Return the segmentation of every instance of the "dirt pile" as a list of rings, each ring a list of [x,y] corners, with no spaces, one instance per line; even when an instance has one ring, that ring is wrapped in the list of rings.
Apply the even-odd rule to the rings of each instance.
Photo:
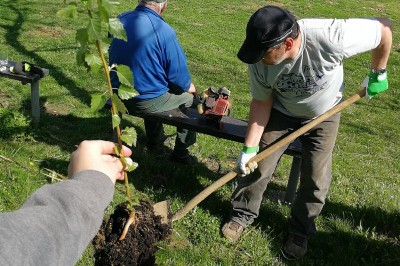
[[[112,266],[122,265],[126,266],[131,265],[155,265],[155,253],[157,250],[157,242],[168,239],[171,233],[171,225],[161,223],[161,218],[154,215],[154,211],[152,205],[147,201],[141,200],[139,205],[135,207],[136,224],[132,224],[124,240],[119,240],[125,224],[129,216],[129,212],[126,202],[117,206],[114,212],[108,221],[103,221],[103,224],[93,241],[95,252],[95,266],[100,266],[114,265]]]

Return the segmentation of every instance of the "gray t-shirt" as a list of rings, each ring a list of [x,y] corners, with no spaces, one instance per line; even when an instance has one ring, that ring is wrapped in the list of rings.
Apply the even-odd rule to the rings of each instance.
[[[374,19],[304,19],[298,21],[302,41],[299,53],[294,60],[286,60],[277,65],[265,65],[261,62],[249,65],[248,70],[252,97],[257,100],[264,100],[274,96],[273,108],[289,116],[303,118],[313,118],[322,114],[340,102],[344,88],[343,59],[375,48],[379,45],[381,38],[381,32],[380,23]]]

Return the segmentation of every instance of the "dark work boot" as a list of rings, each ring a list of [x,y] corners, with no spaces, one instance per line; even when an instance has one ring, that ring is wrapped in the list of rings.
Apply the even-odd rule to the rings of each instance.
[[[170,161],[186,165],[191,165],[197,163],[198,163],[198,161],[196,157],[191,155],[186,151],[185,153],[181,153],[174,150],[171,154],[169,158]]]
[[[160,140],[161,141],[153,142],[148,141],[146,146],[149,153],[153,156],[157,158],[162,158],[166,157],[167,153],[164,143],[168,138],[170,136],[164,135],[163,135]]]
[[[297,235],[293,234],[289,234],[289,235],[281,250],[282,254],[286,259],[291,260],[296,260],[301,258],[306,254],[307,250],[308,241],[307,238]]]

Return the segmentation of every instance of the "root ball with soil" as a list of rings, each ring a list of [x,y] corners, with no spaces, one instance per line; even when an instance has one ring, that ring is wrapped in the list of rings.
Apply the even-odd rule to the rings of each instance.
[[[98,233],[93,241],[95,252],[95,265],[103,266],[112,265],[116,266],[119,265],[155,265],[155,253],[157,250],[157,242],[168,239],[171,234],[171,225],[161,223],[161,217],[154,214],[153,206],[148,201],[140,200],[140,204],[134,207],[135,211],[135,221],[130,227],[124,240],[119,240],[124,228],[126,222],[129,218],[131,212],[128,207],[128,203],[124,202],[116,207],[114,212],[110,217],[108,221],[104,221]]]

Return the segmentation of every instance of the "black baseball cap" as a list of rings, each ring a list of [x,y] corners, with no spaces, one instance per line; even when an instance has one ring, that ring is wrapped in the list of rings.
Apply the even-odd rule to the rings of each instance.
[[[276,6],[268,5],[256,11],[249,19],[246,30],[246,37],[237,55],[240,60],[248,64],[253,64],[261,60],[264,53],[270,48],[281,43],[296,29],[295,25],[297,25],[295,17],[288,11]]]

